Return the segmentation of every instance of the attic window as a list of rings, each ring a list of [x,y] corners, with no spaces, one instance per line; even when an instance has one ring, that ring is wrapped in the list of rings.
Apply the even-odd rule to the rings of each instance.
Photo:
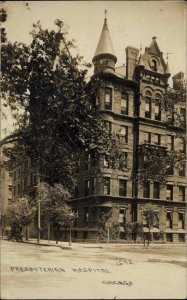
[[[153,71],[157,71],[157,62],[154,58],[152,61],[151,68]]]

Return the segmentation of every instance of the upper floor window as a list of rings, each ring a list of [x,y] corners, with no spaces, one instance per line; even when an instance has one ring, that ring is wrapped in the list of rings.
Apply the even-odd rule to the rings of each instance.
[[[91,182],[90,187],[90,191],[93,196],[96,192],[96,177],[92,177],[94,178],[91,178],[91,180],[90,184]]]
[[[126,126],[120,126],[120,134],[123,140],[127,143],[128,143],[128,127]]]
[[[185,186],[179,186],[179,201],[185,201]]]
[[[75,171],[77,174],[80,170],[80,159],[77,159],[75,162]]]
[[[127,196],[127,180],[123,179],[120,179],[119,182],[119,196]]]
[[[89,211],[88,207],[85,207],[84,210],[84,223],[87,224],[88,224],[89,218]]]
[[[129,115],[128,114],[128,94],[123,92],[121,94],[121,114]]]
[[[156,72],[158,68],[157,65],[157,61],[154,59],[152,59],[151,64],[151,69]]]
[[[121,159],[119,162],[119,170],[122,170],[123,171],[127,168],[128,164],[128,152],[122,152]]]
[[[186,125],[186,108],[180,108],[180,113],[181,123],[182,127],[185,127]]]
[[[85,196],[88,196],[89,194],[90,182],[91,181],[87,180],[85,182]]]
[[[160,183],[158,182],[154,182],[153,191],[153,198],[159,199],[160,197]]]
[[[160,145],[161,143],[161,135],[159,134],[155,134],[155,143],[156,145]]]
[[[172,212],[167,212],[166,215],[166,228],[170,228],[171,230],[172,226]]]
[[[159,120],[160,122],[161,118],[161,101],[160,103],[161,96],[158,94],[156,94],[156,96],[155,101],[156,99],[155,106],[155,120]]]
[[[148,91],[146,92],[145,101],[145,118],[151,118],[151,96],[152,96],[150,92]]]
[[[104,195],[110,195],[110,178],[108,177],[104,177],[103,180],[104,181],[103,186],[103,191]]]
[[[121,224],[125,223],[125,209],[121,208],[119,210],[119,223]]]
[[[151,143],[151,132],[144,132],[144,143]]]
[[[183,213],[178,213],[178,229],[184,229],[185,225],[185,214]]]
[[[182,138],[180,138],[179,144],[179,148],[180,152],[185,153],[186,149],[186,144],[184,139]]]
[[[88,170],[90,168],[90,164],[91,156],[90,154],[86,154],[85,163],[85,170]]]
[[[169,200],[173,200],[173,185],[169,185],[168,183],[166,193],[166,199]]]
[[[186,167],[185,162],[181,162],[179,166],[179,176],[185,177]]]
[[[104,124],[105,128],[108,134],[111,135],[112,131],[112,122],[110,121],[106,121],[105,119]]]
[[[174,149],[174,136],[167,136],[167,146],[169,151],[173,151]]]
[[[112,110],[112,89],[110,88],[105,88],[105,109],[110,110]]]
[[[150,198],[150,183],[148,182],[144,182],[143,189],[143,197],[146,198]]]

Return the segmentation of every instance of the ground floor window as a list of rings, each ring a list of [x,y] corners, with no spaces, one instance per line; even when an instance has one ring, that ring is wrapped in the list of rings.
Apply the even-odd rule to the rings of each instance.
[[[172,233],[166,233],[166,242],[172,242],[173,241],[173,237]]]
[[[179,233],[179,242],[185,242],[185,234],[181,233],[180,235]]]

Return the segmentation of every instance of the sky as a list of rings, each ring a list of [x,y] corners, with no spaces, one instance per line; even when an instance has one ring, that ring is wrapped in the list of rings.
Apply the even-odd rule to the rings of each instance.
[[[187,7],[185,1],[27,1],[29,8],[28,10],[25,4],[26,1],[8,1],[5,3],[8,16],[6,26],[7,37],[11,42],[20,41],[28,44],[31,40],[31,36],[29,34],[32,30],[32,24],[40,20],[43,27],[49,29],[54,29],[54,20],[58,18],[63,21],[68,28],[69,37],[75,39],[78,53],[83,56],[85,61],[91,63],[94,55],[100,35],[102,30],[104,18],[104,10],[107,9],[107,15],[108,25],[115,52],[118,60],[115,67],[123,65],[126,62],[125,49],[128,45],[138,48],[142,45],[143,50],[151,44],[152,37],[156,35],[158,45],[166,60],[167,53],[173,53],[169,55],[169,65],[172,76],[182,70],[186,74],[187,66],[186,60],[187,54],[187,42],[186,38],[187,18]],[[172,81],[170,78],[170,86]]]

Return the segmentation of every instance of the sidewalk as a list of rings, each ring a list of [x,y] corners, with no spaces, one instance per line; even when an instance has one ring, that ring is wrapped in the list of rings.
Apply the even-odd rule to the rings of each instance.
[[[47,241],[49,240],[40,239],[40,243],[38,243],[37,239],[34,239],[30,238],[27,242],[24,238],[23,243],[34,244],[32,245],[43,246],[54,246],[59,247],[63,249],[67,249],[80,248],[101,248],[99,249],[106,248],[117,248],[115,247],[122,248],[144,248],[143,244],[139,243],[108,243],[86,243],[88,242],[83,243],[73,242],[69,246],[69,242],[59,241],[57,245],[54,240]],[[158,244],[150,243],[149,246],[145,246],[145,248],[164,249],[183,248],[187,247],[186,243],[180,243],[176,244],[172,243],[164,244]]]

